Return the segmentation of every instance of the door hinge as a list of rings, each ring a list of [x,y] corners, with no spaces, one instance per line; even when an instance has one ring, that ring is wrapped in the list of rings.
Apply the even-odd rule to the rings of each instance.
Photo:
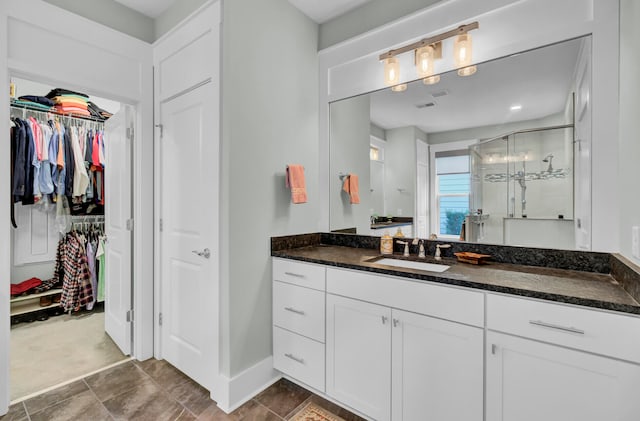
[[[134,135],[134,131],[133,127],[129,127],[128,129],[127,127],[126,133],[127,139],[133,141]]]
[[[163,125],[161,124],[156,124],[155,127],[159,128],[160,132],[160,138],[163,138]]]
[[[132,310],[128,310],[126,314],[126,321],[129,322],[133,322],[134,320],[134,311]]]
[[[163,232],[163,221],[162,217],[159,221],[159,228],[160,232]]]
[[[132,219],[128,219],[126,222],[126,228],[128,231],[132,231],[134,226],[134,220]]]
[[[163,314],[161,313],[159,313],[159,317],[158,320],[159,318],[158,322],[161,327],[163,324]]]

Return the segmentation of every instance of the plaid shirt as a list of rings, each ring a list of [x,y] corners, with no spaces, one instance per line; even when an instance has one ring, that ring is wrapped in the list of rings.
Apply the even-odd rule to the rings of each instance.
[[[65,311],[76,311],[87,304],[93,301],[93,293],[85,248],[83,243],[76,233],[69,233],[63,241],[64,243],[61,254],[61,265],[63,273],[63,290],[61,300],[61,305]]]

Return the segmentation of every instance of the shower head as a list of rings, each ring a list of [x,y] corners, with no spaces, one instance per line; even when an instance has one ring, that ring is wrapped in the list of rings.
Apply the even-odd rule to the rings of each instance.
[[[541,161],[549,164],[548,167],[547,172],[551,173],[553,170],[552,164],[552,160],[554,156],[552,154],[549,154]]]

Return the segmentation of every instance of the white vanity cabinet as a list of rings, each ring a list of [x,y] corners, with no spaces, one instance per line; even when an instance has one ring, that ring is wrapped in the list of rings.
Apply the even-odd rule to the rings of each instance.
[[[640,317],[539,300],[413,280],[406,278],[273,258],[274,364],[275,368],[361,414],[378,421],[451,420],[478,421],[637,421],[640,408],[637,392],[640,385]]]
[[[320,391],[324,391],[325,371],[325,268],[321,266],[273,258],[273,348],[274,368]]]
[[[487,421],[564,421],[569,420],[592,421],[636,421],[640,412],[640,400],[636,397],[640,382],[640,319],[602,312],[517,298],[488,294],[487,306],[486,375],[486,403]]]
[[[397,421],[430,420],[456,420],[483,421],[483,329],[394,309],[392,315],[392,420]]]
[[[391,414],[391,308],[348,298],[327,294],[327,377],[327,394],[376,420],[389,421]]]
[[[329,268],[327,272],[327,395],[377,420],[458,419],[471,421],[483,419],[483,328],[474,326],[483,324],[483,294],[390,277]],[[439,318],[448,315],[455,312],[473,326]],[[446,308],[436,302],[446,297],[450,298]],[[458,304],[468,305],[467,309],[457,308]]]

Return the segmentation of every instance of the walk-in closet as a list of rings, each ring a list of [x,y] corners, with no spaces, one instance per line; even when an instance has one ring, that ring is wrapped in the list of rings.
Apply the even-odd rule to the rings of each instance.
[[[18,400],[86,375],[125,360],[131,352],[131,331],[123,333],[118,320],[114,320],[112,308],[131,307],[131,151],[132,125],[127,126],[126,114],[132,114],[129,107],[118,102],[63,87],[12,77],[10,92],[10,125],[11,159],[6,159],[5,165],[11,165],[11,222],[11,266],[10,398]]]

